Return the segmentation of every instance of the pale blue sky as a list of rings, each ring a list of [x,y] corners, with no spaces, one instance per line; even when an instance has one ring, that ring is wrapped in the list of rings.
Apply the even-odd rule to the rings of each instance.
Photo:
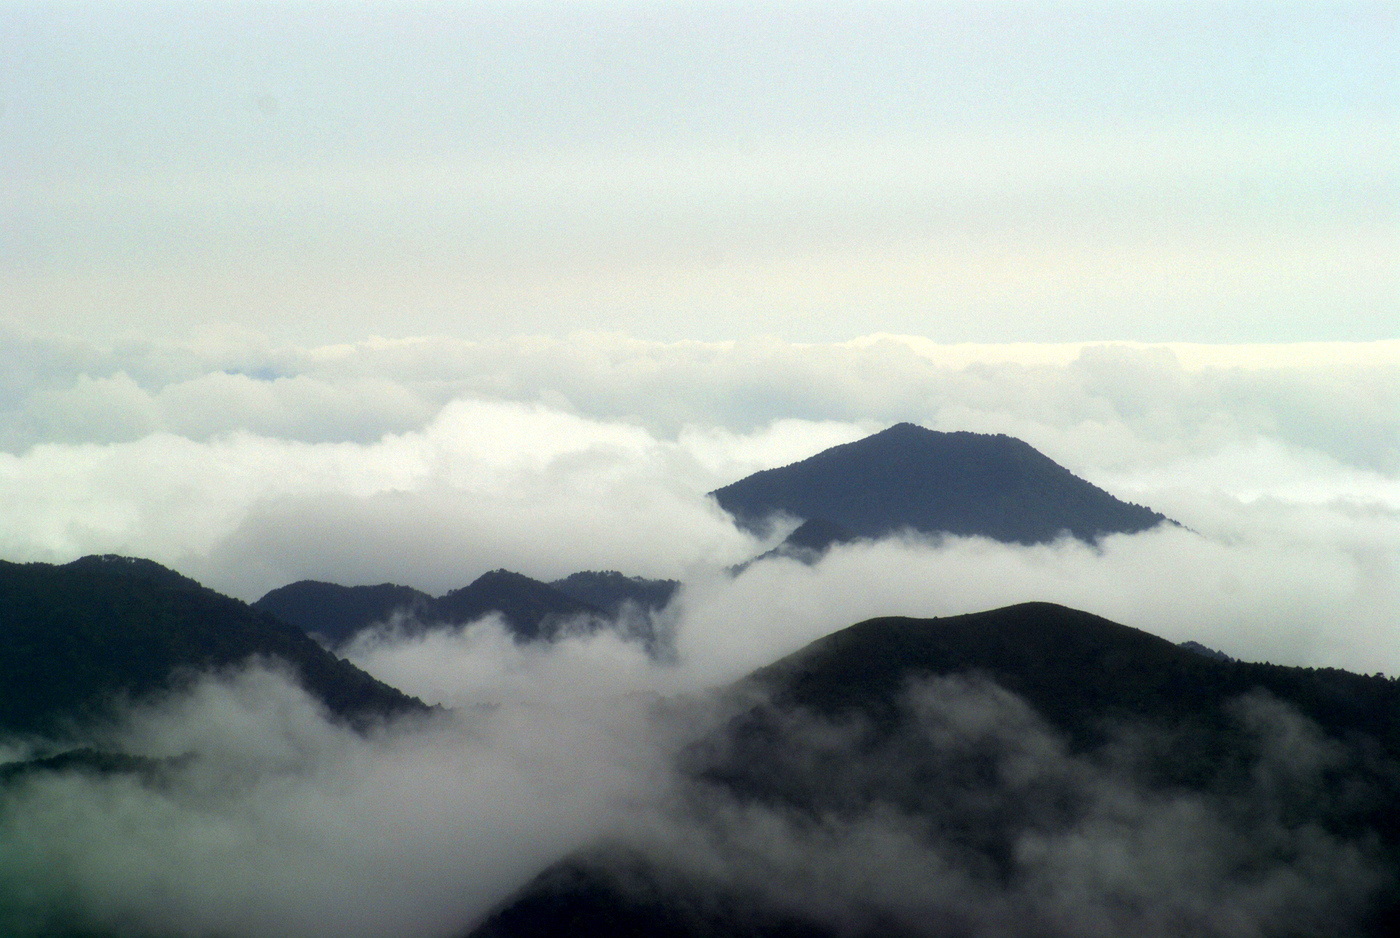
[[[771,334],[802,342],[895,331],[951,342],[1116,340],[1258,342],[1396,337],[1400,317],[1398,4],[1150,3],[161,3],[6,4],[0,14],[0,319],[87,335],[156,334],[236,327],[304,343],[431,333],[473,336],[606,330],[659,339],[719,339]]]

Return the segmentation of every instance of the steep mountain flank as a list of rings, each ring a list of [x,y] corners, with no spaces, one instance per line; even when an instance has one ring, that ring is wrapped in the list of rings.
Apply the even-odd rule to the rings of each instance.
[[[382,683],[324,650],[301,630],[149,561],[108,555],[87,557],[65,565],[0,563],[0,734],[45,734],[59,732],[105,713],[113,699],[138,698],[165,688],[181,675],[236,665],[253,658],[278,659],[288,664],[306,688],[339,718],[357,722],[423,709],[422,703]]]

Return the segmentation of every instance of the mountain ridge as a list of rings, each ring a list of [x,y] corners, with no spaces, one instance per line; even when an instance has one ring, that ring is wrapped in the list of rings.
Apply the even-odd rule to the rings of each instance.
[[[521,641],[547,641],[558,637],[567,626],[595,627],[602,620],[615,619],[629,609],[645,614],[666,606],[680,585],[677,581],[628,577],[614,571],[585,571],[548,583],[502,568],[486,572],[467,585],[435,597],[414,588],[388,583],[371,586],[346,586],[322,581],[302,580],[271,590],[251,605],[324,640],[331,648],[344,647],[361,631],[400,616],[400,625],[413,632],[436,626],[459,626],[497,612],[513,635]],[[658,637],[639,625],[641,638],[654,644]]]

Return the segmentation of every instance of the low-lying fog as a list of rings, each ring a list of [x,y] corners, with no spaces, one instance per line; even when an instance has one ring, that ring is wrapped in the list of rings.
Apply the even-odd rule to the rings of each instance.
[[[676,640],[677,661],[661,665],[607,632],[547,646],[517,646],[491,621],[406,639],[390,627],[353,645],[348,657],[386,681],[454,711],[360,736],[333,725],[277,673],[254,667],[142,706],[100,743],[154,756],[193,754],[153,787],[128,776],[34,775],[11,789],[0,808],[0,922],[19,936],[65,914],[73,924],[203,935],[455,936],[554,858],[606,836],[673,860],[700,877],[745,877],[844,922],[860,904],[906,922],[934,907],[997,922],[1041,920],[1051,934],[1173,933],[1240,934],[1317,909],[1343,909],[1374,882],[1365,847],[1280,827],[1272,803],[1241,815],[1203,796],[1163,799],[1110,763],[1067,753],[1054,733],[996,687],[936,683],[908,705],[912,732],[988,735],[1009,780],[1072,788],[1084,809],[1070,829],[1022,841],[1020,887],[998,891],[944,843],[876,810],[815,827],[728,801],[704,802],[673,771],[669,755],[713,720],[703,693],[833,630],[877,614],[944,615],[1039,598],[1082,608],[1177,641],[1194,639],[1239,658],[1400,674],[1400,360],[1390,344],[1294,351],[1127,347],[944,349],[893,337],[832,346],[655,344],[609,337],[483,345],[425,340],[299,350],[238,341],[221,347],[109,349],[13,332],[25,374],[7,377],[0,493],[8,509],[0,549],[6,559],[61,561],[100,551],[150,557],[245,600],[302,577],[351,584],[399,582],[440,594],[500,566],[546,580],[589,568],[684,581],[662,620]],[[703,493],[759,469],[788,463],[898,422],[1017,435],[1093,483],[1183,522],[1139,535],[1020,548],[974,539],[897,539],[838,547],[813,567],[779,559],[724,573],[773,544],[737,531]],[[1291,714],[1256,700],[1238,713],[1276,746],[1258,769],[1274,799],[1302,789],[1331,751]],[[1262,873],[1246,883],[1227,874],[1252,863]],[[1015,800],[1011,781],[992,796]]]

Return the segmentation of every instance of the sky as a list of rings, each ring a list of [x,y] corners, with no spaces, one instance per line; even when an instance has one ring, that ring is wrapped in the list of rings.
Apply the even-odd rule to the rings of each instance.
[[[1394,339],[1400,299],[1397,259],[1397,9],[1394,3],[659,2],[182,2],[6,3],[0,15],[0,264],[4,318],[83,336],[183,335],[240,328],[302,345],[431,334],[467,338],[602,331],[648,339],[842,341],[882,331],[974,343],[1122,340],[1232,343]]]
[[[703,694],[843,626],[877,614],[945,615],[1048,599],[1249,660],[1400,675],[1400,9],[1395,3],[895,2],[159,2],[0,3],[0,560],[62,563],[93,552],[149,557],[245,601],[297,579],[410,585],[440,595],[500,566],[546,580],[593,568],[683,581],[662,623],[676,635],[677,661],[659,664],[611,633],[520,647],[491,620],[413,638],[386,628],[351,649],[352,661],[456,715],[363,737],[331,724],[286,676],[255,666],[134,707],[99,745],[156,756],[199,752],[162,791],[126,779],[54,773],[0,802],[0,928],[30,935],[59,908],[80,924],[198,935],[369,934],[455,938],[547,862],[605,836],[844,915],[868,906],[901,922],[973,897],[978,915],[1049,915],[1075,934],[1172,933],[1159,922],[1112,920],[1126,889],[1140,907],[1220,918],[1200,933],[1231,934],[1349,905],[1373,878],[1364,847],[1285,830],[1272,802],[1242,829],[1224,804],[1142,790],[1108,764],[1074,755],[1014,697],[993,686],[932,684],[908,703],[911,722],[989,741],[1011,776],[1075,790],[1091,808],[1063,842],[1028,847],[1025,893],[986,890],[896,818],[870,811],[813,832],[735,802],[698,806],[677,795],[674,748],[715,723],[694,700],[659,719],[657,695]],[[839,547],[813,566],[777,559],[726,573],[774,544],[737,529],[705,493],[898,423],[1019,436],[1084,479],[1182,523],[1136,535],[1029,547],[908,537]],[[1287,708],[1247,699],[1231,713],[1265,741],[1257,778],[1271,793],[1307,792],[1336,753]],[[1243,884],[1228,873],[1266,845],[1290,860]],[[0,761],[28,751],[0,739]]]
[[[735,529],[704,493],[906,419],[931,428],[1015,434],[1093,483],[1180,520],[1197,540],[1145,537],[1101,554],[998,548],[904,544],[920,587],[831,562],[812,591],[864,598],[809,608],[792,641],[874,611],[947,612],[1020,599],[1060,598],[1182,639],[1208,637],[1236,656],[1400,673],[1400,149],[1399,7],[1392,3],[326,2],[93,2],[0,6],[0,482],[6,506],[0,550],[7,559],[61,562],[93,551],[149,556],[247,601],[295,579],[404,583],[439,594],[499,566],[549,580],[585,568],[700,582],[768,546]]]

